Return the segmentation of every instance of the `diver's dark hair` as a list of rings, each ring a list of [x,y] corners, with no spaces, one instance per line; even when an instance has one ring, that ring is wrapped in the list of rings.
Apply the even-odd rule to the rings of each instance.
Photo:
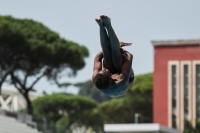
[[[95,76],[94,81],[94,83],[98,89],[107,89],[110,85],[110,77],[109,76],[104,74],[99,73]]]

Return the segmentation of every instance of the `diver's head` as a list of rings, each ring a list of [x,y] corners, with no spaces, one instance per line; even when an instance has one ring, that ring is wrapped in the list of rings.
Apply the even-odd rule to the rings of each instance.
[[[112,74],[108,71],[110,70],[103,68],[105,69],[103,69],[95,76],[94,81],[95,86],[99,89],[106,89],[110,86],[111,82],[111,76]]]

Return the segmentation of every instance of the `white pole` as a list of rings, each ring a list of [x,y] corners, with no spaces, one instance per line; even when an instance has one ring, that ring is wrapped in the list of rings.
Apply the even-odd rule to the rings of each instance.
[[[138,119],[139,115],[138,113],[135,113],[135,123],[138,123]]]

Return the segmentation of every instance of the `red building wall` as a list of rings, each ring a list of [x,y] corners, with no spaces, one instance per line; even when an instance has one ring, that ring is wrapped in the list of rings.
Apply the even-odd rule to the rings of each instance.
[[[155,46],[154,49],[154,77],[153,86],[154,84],[153,91],[153,119],[154,123],[159,123],[163,125],[168,126],[168,61],[179,60],[199,60],[200,58],[200,45],[183,45],[181,46]]]

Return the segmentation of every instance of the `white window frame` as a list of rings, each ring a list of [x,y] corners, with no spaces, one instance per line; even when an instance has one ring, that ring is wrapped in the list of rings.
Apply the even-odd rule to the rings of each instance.
[[[191,81],[191,76],[192,78],[191,73],[192,75],[191,70],[191,66],[192,62],[190,61],[181,61],[181,79],[180,77],[181,81],[179,82],[181,82],[180,86],[181,90],[180,96],[181,100],[180,102],[181,106],[180,104],[181,108],[179,109],[181,109],[181,113],[180,120],[181,121],[180,126],[182,127],[180,127],[183,131],[184,127],[184,65],[188,65],[188,120],[191,121],[191,116],[192,118],[191,114],[192,102],[192,98],[191,94],[192,96]]]
[[[192,65],[193,65],[192,72],[192,80],[193,78],[192,83],[192,87],[193,85],[192,90],[192,99],[193,97],[192,102],[192,111],[193,109],[192,113],[192,117],[191,121],[193,126],[196,126],[196,65],[200,65],[200,60],[193,60]]]
[[[179,110],[178,110],[180,105],[179,104],[179,88],[180,90],[179,83],[179,76],[180,78],[179,71],[179,61],[168,61],[168,126],[172,128],[172,94],[171,79],[172,75],[171,74],[172,70],[172,66],[175,65],[176,67],[176,73],[177,77],[176,84],[176,109],[177,107],[176,112],[176,124],[178,129],[179,127]]]

